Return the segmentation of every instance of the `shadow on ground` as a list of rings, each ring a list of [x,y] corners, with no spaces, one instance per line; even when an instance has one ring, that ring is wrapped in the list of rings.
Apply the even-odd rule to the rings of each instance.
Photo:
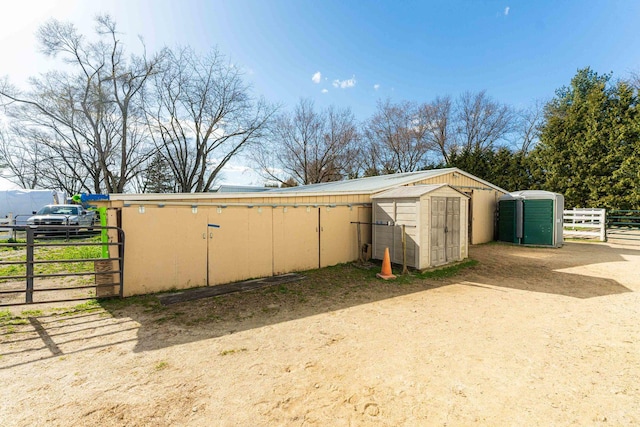
[[[516,246],[497,244],[482,245],[473,249],[471,254],[480,264],[466,275],[466,280],[479,282],[490,285],[533,292],[538,292],[584,299],[630,292],[629,288],[610,277],[599,277],[594,274],[591,267],[610,263],[635,264],[640,268],[640,249],[602,244],[569,242],[559,249]]]
[[[100,302],[63,313],[25,315],[4,321],[0,330],[0,370],[45,359],[122,345],[133,345],[134,352],[143,352],[221,336],[343,309],[455,284],[461,286],[486,288],[491,291],[502,288],[557,295],[569,298],[584,299],[620,294],[635,291],[609,277],[596,277],[588,266],[610,263],[640,263],[640,250],[597,244],[568,243],[562,249],[538,248],[493,244],[472,247],[470,255],[480,263],[464,269],[454,276],[437,279],[433,278],[403,277],[396,281],[385,282],[375,278],[376,269],[365,269],[350,264],[305,272],[306,280],[276,286],[164,306],[159,301],[158,296],[146,296]]]

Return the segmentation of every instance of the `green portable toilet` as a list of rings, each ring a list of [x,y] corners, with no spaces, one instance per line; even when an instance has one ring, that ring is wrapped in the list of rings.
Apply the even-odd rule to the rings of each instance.
[[[501,241],[520,244],[522,239],[522,223],[523,203],[522,198],[518,196],[514,196],[510,194],[507,194],[499,198],[498,207],[498,240]]]
[[[564,197],[560,194],[538,190],[524,190],[511,193],[501,197],[499,201],[499,209],[504,209],[504,214],[499,210],[499,240],[528,245],[561,247],[563,243],[563,223]],[[502,223],[500,218],[505,218]]]

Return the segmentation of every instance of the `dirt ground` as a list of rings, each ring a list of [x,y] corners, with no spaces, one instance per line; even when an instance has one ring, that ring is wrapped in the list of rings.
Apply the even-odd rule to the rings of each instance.
[[[283,286],[162,307],[154,296],[81,307],[74,312],[27,312],[0,328],[0,426],[60,425],[139,426],[147,425],[240,426],[303,425],[639,425],[640,417],[640,247],[573,242],[560,249],[530,248],[493,244],[472,247],[470,256],[480,262],[450,278],[384,282],[373,279],[373,272],[347,265],[307,273],[307,280]]]

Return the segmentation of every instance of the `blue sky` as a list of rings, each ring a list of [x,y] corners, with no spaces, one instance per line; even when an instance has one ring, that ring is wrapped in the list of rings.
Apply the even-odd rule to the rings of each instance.
[[[483,90],[499,101],[521,108],[553,96],[555,89],[567,84],[578,68],[589,66],[600,73],[613,72],[615,77],[626,77],[632,72],[640,72],[640,2],[636,1],[327,1],[280,0],[176,1],[101,1],[36,1],[4,2],[0,23],[0,76],[7,75],[16,83],[55,65],[37,53],[33,32],[49,17],[72,21],[83,31],[91,32],[91,18],[100,12],[109,12],[118,23],[125,42],[132,47],[138,46],[136,35],[142,35],[150,51],[164,46],[189,45],[202,52],[216,46],[246,71],[246,80],[252,84],[255,94],[289,108],[303,97],[313,98],[319,108],[332,104],[341,107],[350,107],[358,119],[365,119],[374,112],[378,99],[429,101],[440,95]],[[311,79],[318,71],[321,76],[317,84]]]

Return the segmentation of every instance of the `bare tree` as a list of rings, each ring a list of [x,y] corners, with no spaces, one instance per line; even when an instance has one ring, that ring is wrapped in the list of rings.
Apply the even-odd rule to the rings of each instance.
[[[638,91],[640,91],[640,72],[636,71],[630,73],[630,75],[626,80],[626,81],[630,86]]]
[[[544,104],[537,100],[531,107],[518,111],[515,121],[517,144],[514,148],[520,151],[524,154],[528,153],[538,141],[540,133],[540,128],[543,118],[543,108]]]
[[[382,173],[408,172],[417,170],[426,163],[428,153],[434,149],[434,144],[431,140],[431,120],[425,112],[427,108],[408,101],[395,104],[388,100],[384,102],[378,102],[377,111],[369,121],[365,124],[364,135],[368,144],[367,167],[366,175],[374,175]]]
[[[477,93],[465,92],[460,96],[457,103],[456,124],[457,149],[462,151],[475,152],[480,152],[491,149],[512,131],[514,116],[512,109],[508,106],[495,101],[486,95],[484,90]]]
[[[51,20],[39,28],[37,35],[42,54],[53,57],[60,56],[67,66],[64,71],[52,71],[30,79],[30,90],[24,94],[7,84],[0,86],[0,96],[8,107],[8,113],[15,123],[31,133],[30,138],[46,149],[47,155],[58,167],[46,170],[51,174],[59,174],[57,179],[62,182],[75,181],[74,188],[95,192],[123,192],[131,180],[140,173],[153,152],[147,135],[139,102],[141,91],[150,77],[159,71],[163,52],[149,58],[145,55],[126,57],[114,21],[107,15],[96,17],[97,42],[89,42],[72,24]]]
[[[6,159],[6,154],[4,150],[4,147],[8,145],[8,141],[2,128],[0,128],[0,172],[6,165],[5,166]]]
[[[451,99],[448,95],[443,97],[438,97],[432,102],[425,104],[420,107],[420,114],[424,117],[426,124],[426,138],[428,145],[438,152],[442,157],[444,163],[449,163],[449,154],[453,150],[454,139],[451,134],[452,120],[452,114],[453,112]]]
[[[339,109],[332,106],[320,112],[316,111],[312,100],[302,99],[291,113],[283,113],[275,119],[267,143],[254,152],[253,157],[265,178],[273,180],[290,187],[295,183],[303,185],[340,180],[357,172],[354,168],[353,160],[358,134],[354,117],[349,109]]]
[[[5,172],[8,179],[23,188],[30,189],[38,188],[42,180],[42,169],[46,167],[45,164],[49,157],[42,151],[46,151],[46,147],[41,147],[23,136],[20,128],[14,127],[11,131],[3,132],[0,131],[0,158],[4,159],[1,166],[5,168]]]
[[[145,94],[145,107],[148,123],[158,151],[171,169],[179,192],[197,192],[208,191],[224,166],[247,146],[261,138],[274,109],[262,101],[255,101],[250,95],[249,87],[243,82],[240,70],[232,64],[227,63],[224,57],[216,50],[203,57],[196,55],[189,47],[169,53],[165,71],[155,77],[153,89]]]

